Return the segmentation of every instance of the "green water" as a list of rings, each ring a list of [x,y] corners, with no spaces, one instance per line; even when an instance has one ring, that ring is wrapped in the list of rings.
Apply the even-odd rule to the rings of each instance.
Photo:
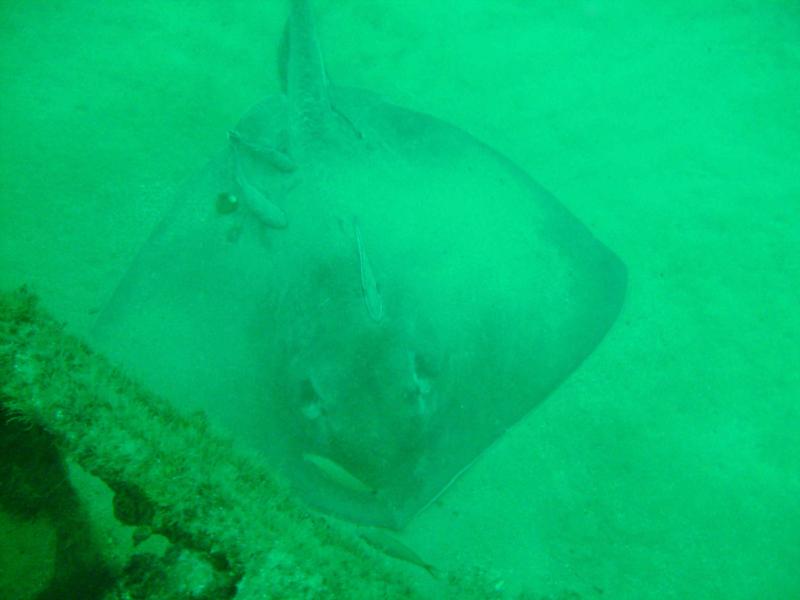
[[[510,591],[522,587],[557,598],[800,598],[800,291],[800,182],[797,165],[800,143],[800,10],[791,2],[624,2],[610,8],[599,2],[411,1],[317,0],[318,28],[330,75],[336,82],[377,91],[397,103],[452,122],[505,153],[547,187],[627,263],[630,281],[626,307],[610,334],[585,364],[542,405],[489,451],[403,534],[404,541],[439,569],[478,565]],[[257,98],[277,91],[276,52],[286,10],[284,2],[108,2],[101,5],[65,0],[57,3],[5,1],[0,9],[0,283],[6,289],[27,282],[71,329],[84,334],[170,198],[168,192],[225,143],[225,132]]]

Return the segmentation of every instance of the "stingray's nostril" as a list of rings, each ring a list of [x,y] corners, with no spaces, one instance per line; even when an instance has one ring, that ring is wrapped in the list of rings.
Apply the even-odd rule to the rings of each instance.
[[[217,195],[216,202],[216,209],[219,214],[230,214],[237,210],[239,205],[239,201],[236,195],[228,192],[222,192]]]

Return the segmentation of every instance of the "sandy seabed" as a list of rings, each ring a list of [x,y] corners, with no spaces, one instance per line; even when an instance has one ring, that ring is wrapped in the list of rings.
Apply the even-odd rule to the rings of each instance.
[[[547,402],[510,431],[405,532],[405,541],[440,567],[481,564],[511,589],[523,586],[553,595],[579,594],[583,598],[800,598],[800,368],[800,176],[800,9],[787,2],[624,2],[620,3],[493,0],[391,1],[318,0],[318,25],[330,75],[337,83],[379,91],[392,101],[451,121],[510,156],[557,196],[629,265],[630,291],[620,319],[597,351]],[[7,289],[27,282],[73,331],[85,333],[144,238],[170,202],[169,191],[225,143],[225,132],[258,97],[278,91],[275,58],[286,9],[283,2],[18,2],[0,7],[0,285]]]

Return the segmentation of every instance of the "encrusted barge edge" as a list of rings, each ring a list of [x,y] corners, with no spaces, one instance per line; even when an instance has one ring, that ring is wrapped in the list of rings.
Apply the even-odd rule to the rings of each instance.
[[[126,505],[136,502],[136,509],[127,512],[126,524],[147,527],[179,546],[190,549],[228,572],[236,584],[236,600],[263,598],[418,598],[422,595],[354,536],[307,510],[294,499],[285,486],[258,461],[212,430],[202,417],[184,416],[162,399],[142,387],[77,338],[39,307],[36,297],[24,288],[0,294],[0,396],[9,410],[52,433],[61,451],[107,484]]]

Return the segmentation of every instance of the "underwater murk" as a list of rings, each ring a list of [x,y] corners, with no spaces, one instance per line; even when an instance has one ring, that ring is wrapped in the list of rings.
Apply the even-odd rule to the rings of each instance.
[[[5,2],[0,9],[0,186],[0,528],[0,598],[800,598],[798,393],[800,242],[797,177],[800,13],[788,3],[596,2],[376,2],[319,0],[110,4]]]

